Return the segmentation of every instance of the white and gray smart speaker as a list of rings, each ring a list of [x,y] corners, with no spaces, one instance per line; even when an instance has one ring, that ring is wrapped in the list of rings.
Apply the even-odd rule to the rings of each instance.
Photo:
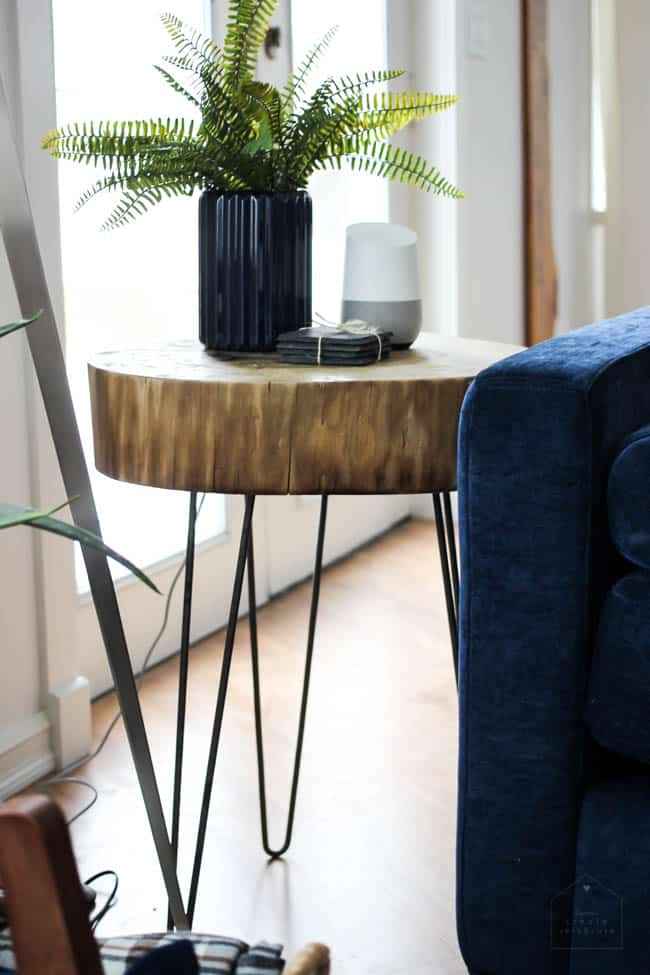
[[[422,321],[422,306],[418,267],[417,234],[408,227],[387,223],[358,223],[347,227],[342,312],[342,320],[360,319],[371,325],[387,329],[393,333],[392,346],[397,349],[409,347],[420,332]]]

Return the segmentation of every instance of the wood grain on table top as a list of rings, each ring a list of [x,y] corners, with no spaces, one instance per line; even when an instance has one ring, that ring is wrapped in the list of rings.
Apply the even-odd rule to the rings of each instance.
[[[366,367],[299,366],[280,363],[274,356],[220,358],[207,354],[198,342],[180,341],[95,355],[89,363],[96,465],[101,472],[127,482],[174,489],[232,493],[291,494],[419,493],[455,489],[458,418],[465,393],[475,374],[495,362],[521,350],[519,346],[427,334],[421,336],[411,350],[393,353],[388,360]]]

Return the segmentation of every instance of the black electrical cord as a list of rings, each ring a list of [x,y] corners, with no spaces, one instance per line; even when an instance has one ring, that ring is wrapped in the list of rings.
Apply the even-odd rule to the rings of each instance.
[[[91,886],[94,881],[106,876],[112,876],[114,879],[113,887],[105,903],[90,920],[91,928],[94,932],[97,926],[114,904],[119,886],[119,878],[116,872],[112,870],[106,870],[96,873],[85,881],[85,886]]]

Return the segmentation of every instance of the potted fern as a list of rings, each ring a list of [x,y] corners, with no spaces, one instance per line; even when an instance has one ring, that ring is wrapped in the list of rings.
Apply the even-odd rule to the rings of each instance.
[[[121,192],[121,199],[102,226],[108,230],[125,225],[167,197],[201,192],[199,207],[199,250],[200,338],[209,351],[271,351],[278,334],[311,321],[311,262],[312,206],[306,185],[314,170],[350,167],[455,199],[463,195],[429,162],[389,143],[390,136],[408,124],[453,106],[457,97],[426,92],[389,92],[377,89],[404,74],[395,70],[379,70],[340,79],[329,78],[307,95],[308,74],[336,35],[333,28],[312,48],[282,90],[254,79],[257,59],[278,0],[229,0],[228,28],[222,49],[169,13],[161,18],[176,50],[156,66],[164,81],[191,105],[192,119],[70,124],[46,136],[42,145],[55,157],[102,167],[105,173],[78,201],[79,208],[102,192]]]

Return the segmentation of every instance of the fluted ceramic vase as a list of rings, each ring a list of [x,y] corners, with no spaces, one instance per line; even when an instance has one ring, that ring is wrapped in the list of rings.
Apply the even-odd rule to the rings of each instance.
[[[199,297],[200,339],[209,352],[273,352],[279,333],[299,328],[311,321],[312,267],[312,203],[307,191],[292,191],[279,193],[227,192],[204,192],[199,203]]]

